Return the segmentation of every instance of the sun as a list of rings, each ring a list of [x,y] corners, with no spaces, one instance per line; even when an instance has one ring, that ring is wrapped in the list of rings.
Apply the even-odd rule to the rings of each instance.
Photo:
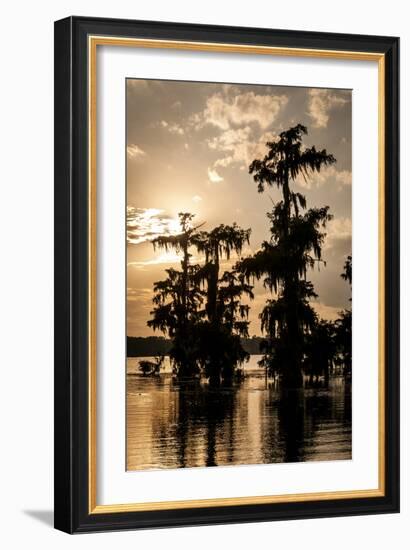
[[[168,215],[164,209],[154,208],[136,208],[132,206],[127,206],[127,243],[135,245],[154,240],[156,237],[164,235],[177,235],[181,230],[180,223],[178,219]]]

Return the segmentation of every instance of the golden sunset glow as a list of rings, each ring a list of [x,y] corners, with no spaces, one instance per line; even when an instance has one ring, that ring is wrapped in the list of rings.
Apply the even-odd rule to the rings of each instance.
[[[351,406],[351,249],[351,91],[230,84],[127,80],[127,470],[144,470],[352,459]]]
[[[258,193],[247,168],[254,158],[262,158],[267,151],[265,142],[275,140],[281,131],[299,122],[307,126],[306,146],[326,147],[337,159],[336,164],[325,168],[308,179],[299,176],[294,189],[305,195],[310,206],[329,205],[333,220],[329,223],[323,249],[326,267],[310,271],[308,278],[312,281],[319,296],[311,305],[325,318],[334,319],[340,310],[349,306],[350,291],[340,276],[345,258],[351,251],[351,92],[346,90],[311,89],[248,85],[139,80],[128,79],[127,88],[127,286],[136,292],[128,303],[128,336],[148,336],[154,333],[147,325],[152,304],[152,293],[138,291],[152,288],[154,282],[163,279],[167,267],[177,268],[181,258],[175,251],[154,250],[152,240],[161,235],[177,235],[180,231],[178,212],[190,212],[195,216],[193,222],[208,231],[222,223],[231,224],[235,222],[242,228],[251,228],[250,245],[244,248],[242,256],[251,255],[259,249],[263,240],[269,239],[269,223],[266,214],[280,197],[280,191],[272,187],[265,193]],[[259,315],[268,294],[261,281],[255,281],[255,297],[250,312],[250,334],[261,335]],[[192,258],[196,264],[204,260],[193,249]],[[234,256],[224,266],[232,266],[238,258]]]

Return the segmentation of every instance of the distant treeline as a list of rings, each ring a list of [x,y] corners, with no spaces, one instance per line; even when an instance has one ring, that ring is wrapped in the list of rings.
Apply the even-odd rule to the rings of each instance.
[[[153,337],[133,337],[127,336],[127,357],[150,357],[158,355],[164,355],[168,354],[172,344],[171,340],[161,337],[151,336]],[[241,339],[241,343],[246,352],[252,355],[253,354],[257,355],[261,353],[260,348],[260,344],[264,338],[253,336],[253,337]]]

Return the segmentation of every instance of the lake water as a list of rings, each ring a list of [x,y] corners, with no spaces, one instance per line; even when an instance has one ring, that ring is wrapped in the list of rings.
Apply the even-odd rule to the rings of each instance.
[[[339,376],[332,377],[327,388],[319,385],[296,392],[283,393],[279,385],[271,380],[266,380],[263,372],[257,365],[258,356],[253,356],[245,367],[245,379],[229,387],[211,388],[206,382],[194,381],[187,383],[180,383],[172,377],[168,357],[159,377],[144,377],[138,373],[138,360],[153,358],[127,358],[127,469],[132,470],[289,462],[321,460],[351,460],[351,384]]]

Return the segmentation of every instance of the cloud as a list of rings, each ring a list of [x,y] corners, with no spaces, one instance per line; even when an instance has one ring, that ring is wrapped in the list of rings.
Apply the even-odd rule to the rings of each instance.
[[[141,149],[138,145],[134,144],[131,144],[127,146],[127,154],[128,158],[133,159],[140,159],[147,156],[147,153]]]
[[[192,201],[196,203],[198,203],[202,201],[203,200],[201,196],[197,195],[196,195],[192,197]]]
[[[230,129],[223,132],[218,136],[211,139],[207,140],[208,147],[225,155],[214,162],[214,167],[227,167],[235,163],[241,164],[243,168],[247,168],[252,161],[265,155],[267,151],[266,142],[274,140],[277,136],[271,132],[262,132],[257,138],[253,137],[253,130],[248,126],[242,128]]]
[[[352,222],[351,218],[343,217],[334,218],[327,224],[326,231],[326,237],[324,245],[324,249],[329,249],[341,244],[346,243],[348,244],[348,250],[352,249],[351,248],[352,230]]]
[[[219,183],[223,181],[224,179],[224,178],[220,176],[216,170],[209,168],[208,169],[208,178],[211,183]]]
[[[231,151],[239,144],[248,141],[252,131],[250,127],[246,125],[246,127],[235,129],[230,129],[225,131],[218,136],[208,140],[207,141],[209,148],[216,150]]]
[[[329,120],[329,112],[334,109],[343,107],[343,106],[350,101],[346,98],[345,92],[340,93],[331,90],[313,89],[309,89],[308,110],[308,115],[311,117],[314,127],[319,128],[326,128]]]
[[[322,187],[324,185],[329,185],[336,186],[340,190],[352,184],[352,172],[347,170],[337,170],[335,166],[332,165],[322,169],[320,172],[314,172],[306,179],[300,174],[296,180],[297,185],[306,189]]]
[[[174,252],[165,252],[149,260],[143,261],[133,261],[128,263],[127,266],[137,269],[142,270],[147,266],[150,266],[164,264],[173,264],[180,263],[181,257]]]
[[[163,209],[149,208],[135,208],[131,206],[127,206],[127,242],[130,244],[138,244],[149,241],[161,235],[174,235],[181,232],[179,221],[165,214]]]
[[[176,253],[177,252],[170,251],[164,252],[157,255],[148,260],[140,261],[132,261],[127,264],[127,268],[133,268],[139,270],[144,271],[147,266],[165,265],[167,266],[176,264],[180,264],[181,260],[181,256]],[[202,259],[194,255],[191,255],[190,260],[193,263],[199,262]]]
[[[271,125],[277,117],[282,107],[287,104],[288,100],[287,96],[283,95],[266,95],[256,94],[252,91],[250,92],[238,93],[236,88],[232,87],[225,87],[222,92],[218,92],[209,97],[206,102],[206,106],[203,112],[194,114],[191,118],[191,124],[199,129],[208,124],[216,127],[222,130],[227,130],[232,126],[241,126],[253,123],[257,124],[260,128],[265,129]]]
[[[181,135],[181,136],[185,134],[185,130],[181,126],[176,123],[169,123],[165,120],[161,120],[159,124],[169,132],[172,134],[177,135]]]

